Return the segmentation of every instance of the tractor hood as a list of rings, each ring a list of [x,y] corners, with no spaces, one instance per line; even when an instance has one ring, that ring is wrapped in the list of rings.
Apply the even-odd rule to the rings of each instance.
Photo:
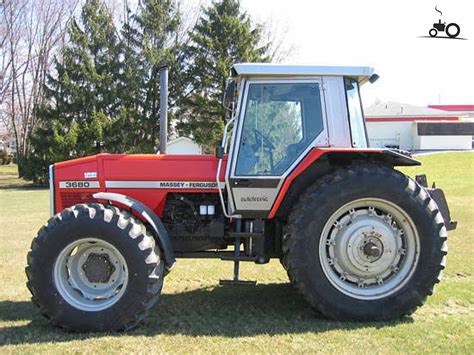
[[[110,192],[121,193],[144,202],[159,215],[166,196],[170,190],[178,192],[217,192],[216,174],[218,159],[210,155],[164,155],[142,154],[100,154],[93,156],[71,160],[54,164],[50,170],[50,187],[54,197],[53,212],[56,213],[65,208],[78,203],[85,203],[94,201],[93,194],[100,192]],[[224,179],[225,164],[228,158],[224,157],[221,181]]]

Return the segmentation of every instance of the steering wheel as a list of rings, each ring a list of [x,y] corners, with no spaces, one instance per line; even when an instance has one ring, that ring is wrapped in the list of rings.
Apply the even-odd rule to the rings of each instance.
[[[264,147],[268,149],[270,168],[272,172],[274,168],[274,163],[273,154],[274,146],[270,139],[264,135],[261,131],[255,128],[253,128],[253,130],[255,138],[256,143],[252,146],[253,151],[258,153],[259,145],[260,140],[262,142]],[[260,160],[261,158],[262,157],[257,158]]]
[[[256,143],[257,145],[259,141],[262,141],[265,147],[271,150],[274,150],[274,146],[270,139],[266,136],[259,130],[255,128],[253,128],[254,135],[255,137]]]

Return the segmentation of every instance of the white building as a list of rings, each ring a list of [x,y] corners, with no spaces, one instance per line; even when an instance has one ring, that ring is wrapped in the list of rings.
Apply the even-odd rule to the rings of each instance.
[[[472,137],[474,133],[474,121],[466,116],[447,111],[392,102],[381,102],[364,109],[367,126],[368,135],[371,147],[392,147],[404,150],[465,150],[472,149]]]
[[[202,154],[202,147],[195,142],[191,139],[187,137],[180,137],[170,140],[167,144],[167,154],[173,155],[197,155]]]

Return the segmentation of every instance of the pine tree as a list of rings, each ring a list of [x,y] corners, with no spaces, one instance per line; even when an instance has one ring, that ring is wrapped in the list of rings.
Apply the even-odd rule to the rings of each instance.
[[[143,36],[141,30],[136,21],[136,14],[132,14],[129,9],[126,9],[125,19],[121,31],[120,53],[122,65],[119,72],[119,80],[118,97],[121,103],[120,112],[113,124],[113,133],[114,145],[119,152],[129,153],[140,152],[145,152],[142,142],[146,140],[146,135],[144,132],[142,123],[146,118],[146,113],[144,110],[146,95],[145,84],[146,73],[145,60],[143,53]]]
[[[253,24],[250,18],[242,9],[238,0],[220,0],[205,9],[191,35],[191,43],[185,50],[187,64],[186,79],[189,83],[189,89],[180,99],[180,111],[181,119],[177,126],[181,134],[192,135],[196,141],[210,149],[220,141],[226,116],[226,112],[221,103],[230,68],[235,62],[263,62],[271,60],[267,55],[268,45],[261,45],[262,29],[261,25]]]
[[[56,76],[48,75],[45,91],[49,103],[38,109],[37,114],[39,123],[31,138],[33,152],[27,163],[25,177],[42,184],[46,178],[47,165],[53,162],[93,154],[98,152],[94,142],[104,141],[105,147],[110,151],[115,151],[113,136],[110,132],[113,117],[118,116],[120,112],[118,77],[121,67],[117,34],[110,14],[99,0],[87,0],[82,9],[80,25],[73,19],[68,29],[69,43],[63,48],[61,59],[55,59]]]
[[[173,83],[177,53],[179,46],[175,39],[179,23],[179,13],[172,0],[143,0],[138,12],[128,17],[122,29],[122,51],[124,59],[124,67],[122,75],[122,104],[120,117],[116,123],[114,130],[116,137],[121,137],[124,152],[155,152],[159,136],[160,79],[159,75],[161,66],[167,65],[172,68],[170,77],[172,98],[176,96]]]

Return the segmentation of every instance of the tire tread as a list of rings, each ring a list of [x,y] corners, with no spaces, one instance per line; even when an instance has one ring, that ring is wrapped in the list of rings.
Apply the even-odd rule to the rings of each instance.
[[[316,298],[308,285],[302,278],[302,270],[306,267],[304,259],[299,256],[300,247],[305,236],[301,229],[303,225],[302,220],[308,210],[308,201],[318,200],[323,204],[325,200],[331,198],[325,192],[336,182],[367,174],[378,174],[386,178],[391,178],[400,182],[400,186],[406,185],[405,191],[409,193],[410,198],[422,205],[432,217],[432,222],[438,232],[436,243],[439,249],[440,260],[436,260],[433,265],[432,277],[424,283],[417,295],[416,300],[411,308],[398,315],[399,318],[412,314],[426,302],[427,297],[433,294],[435,284],[439,283],[446,264],[447,246],[447,231],[441,214],[436,204],[427,191],[413,180],[390,167],[361,162],[357,162],[347,167],[337,169],[332,173],[321,178],[310,186],[302,195],[290,213],[282,242],[283,257],[281,261],[288,274],[291,283],[297,290],[315,310],[330,318],[342,320],[339,313],[330,309],[326,309],[323,302]],[[376,320],[383,320],[394,319],[389,317],[382,313]],[[344,316],[343,320],[358,321],[358,318]]]
[[[32,295],[31,300],[39,309],[42,315],[46,317],[52,325],[68,330],[76,330],[83,331],[88,329],[77,329],[56,319],[53,312],[42,305],[37,296],[35,272],[40,267],[38,260],[42,252],[42,244],[52,237],[48,232],[67,223],[72,219],[87,218],[101,222],[114,223],[121,229],[127,231],[126,235],[136,244],[137,249],[143,253],[147,264],[148,276],[148,284],[146,293],[143,297],[143,302],[130,317],[112,329],[93,329],[99,330],[125,331],[133,328],[143,322],[150,310],[158,300],[163,284],[163,274],[164,262],[160,259],[161,252],[156,243],[154,238],[147,230],[145,225],[137,218],[127,211],[114,206],[94,203],[75,205],[66,209],[49,219],[46,225],[42,226],[31,244],[31,249],[27,255],[27,265],[25,269],[27,280],[27,287]]]

